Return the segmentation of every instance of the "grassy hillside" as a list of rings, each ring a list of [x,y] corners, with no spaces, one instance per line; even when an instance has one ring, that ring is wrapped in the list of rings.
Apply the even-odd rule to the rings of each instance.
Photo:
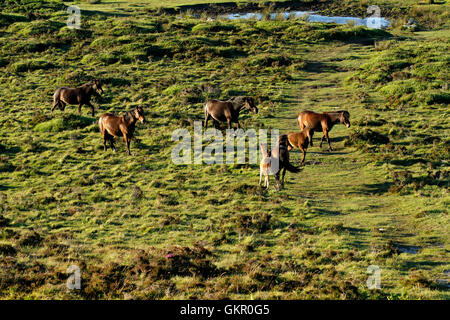
[[[438,14],[423,15],[418,31],[402,30],[401,21],[390,31],[370,30],[349,25],[310,24],[300,20],[278,21],[215,21],[173,16],[134,7],[125,16],[114,16],[100,8],[82,16],[82,30],[70,30],[64,25],[67,18],[62,2],[22,2],[22,8],[5,1],[0,16],[0,298],[129,299],[448,299],[449,241],[448,195],[449,127],[449,31],[443,17],[449,13],[442,4]],[[246,128],[276,128],[283,132],[297,130],[296,113],[305,109],[320,111],[347,109],[351,114],[352,127],[336,126],[330,134],[335,152],[318,148],[320,133],[307,155],[306,165],[299,174],[287,174],[285,190],[258,188],[258,165],[176,165],[171,162],[172,131],[182,127],[193,131],[193,121],[203,119],[203,102],[208,98],[226,98],[236,95],[250,95],[258,99],[258,115],[243,114],[241,124]],[[104,152],[96,120],[84,106],[80,117],[74,105],[50,114],[52,94],[58,86],[76,86],[96,77],[104,80],[104,95],[95,101],[97,116],[105,112],[119,113],[144,104],[148,124],[138,125],[131,147],[132,157],[126,155],[122,139],[117,144],[117,153]],[[82,289],[69,291],[66,286],[68,265],[81,267]],[[378,265],[381,270],[381,290],[369,290],[366,286],[368,265]],[[300,163],[301,151],[290,154],[295,165]]]

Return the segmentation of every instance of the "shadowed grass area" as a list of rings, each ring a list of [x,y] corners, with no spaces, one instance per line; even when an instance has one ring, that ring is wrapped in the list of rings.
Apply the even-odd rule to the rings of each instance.
[[[24,15],[1,24],[0,80],[0,294],[1,298],[132,299],[449,299],[448,290],[438,282],[449,268],[448,203],[448,87],[448,33],[438,30],[415,32],[397,30],[377,31],[348,25],[310,24],[300,20],[278,21],[209,21],[205,18],[178,17],[153,12],[143,15],[129,4],[128,16],[112,17],[96,13],[82,20],[82,30],[70,30],[64,27],[66,16],[52,3],[42,2],[39,13],[51,17],[50,23],[29,14],[28,6],[2,15]],[[257,99],[259,114],[241,113],[242,127],[280,129],[281,133],[297,130],[296,115],[305,108],[316,111],[349,110],[352,128],[336,125],[330,134],[334,152],[319,149],[320,132],[315,135],[314,147],[309,148],[305,166],[299,174],[287,174],[285,190],[258,188],[259,165],[175,165],[169,156],[176,143],[171,140],[172,131],[181,127],[193,132],[193,122],[203,120],[203,102],[209,98],[226,99],[234,95],[250,95]],[[97,116],[105,112],[121,113],[139,105],[145,105],[147,125],[138,124],[131,146],[132,157],[126,155],[122,139],[117,140],[117,153],[104,152],[98,126],[85,107],[79,116],[75,105],[50,113],[53,91],[60,86],[76,86],[95,78],[103,79],[104,96],[94,101]],[[67,266],[74,264],[82,269],[82,290],[66,290]],[[369,290],[366,285],[368,265],[380,266],[382,290]],[[294,149],[290,160],[297,165],[302,153]],[[33,67],[34,60],[49,63],[54,67]]]

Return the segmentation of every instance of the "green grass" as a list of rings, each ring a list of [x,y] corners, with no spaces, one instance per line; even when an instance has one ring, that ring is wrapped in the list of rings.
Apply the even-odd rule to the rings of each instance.
[[[397,29],[381,33],[351,26],[309,24],[302,21],[222,21],[210,24],[206,20],[149,13],[142,15],[130,5],[129,16],[113,17],[99,13],[82,20],[82,30],[68,30],[63,24],[66,15],[43,8],[40,13],[54,22],[44,23],[35,17],[10,18],[0,31],[0,76],[0,297],[4,299],[22,298],[91,299],[221,299],[449,299],[448,290],[436,281],[445,278],[444,271],[449,269],[448,120],[448,31],[445,26],[415,33]],[[305,168],[298,174],[287,173],[285,190],[258,188],[258,165],[176,165],[170,160],[172,131],[183,126],[192,131],[192,121],[203,119],[203,103],[206,98],[227,98],[232,95],[252,95],[258,100],[258,115],[243,114],[241,124],[247,128],[279,128],[282,133],[297,130],[296,115],[303,109],[322,111],[348,109],[353,127],[336,126],[330,134],[335,152],[318,148],[320,133],[308,151]],[[125,111],[145,104],[147,124],[138,124],[131,146],[132,157],[126,155],[122,138],[116,144],[118,153],[104,152],[101,137],[89,107],[79,116],[74,105],[50,113],[52,95],[57,86],[74,86],[95,78],[103,78],[105,94],[94,102],[99,113]],[[82,271],[82,291],[66,290],[67,266],[77,264]],[[368,265],[381,267],[381,290],[369,290],[366,286]],[[399,252],[403,245],[420,249],[416,254]],[[301,154],[297,149],[291,153],[292,162],[299,165]]]

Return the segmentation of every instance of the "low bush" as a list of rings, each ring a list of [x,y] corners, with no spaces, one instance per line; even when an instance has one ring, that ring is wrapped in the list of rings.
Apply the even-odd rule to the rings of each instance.
[[[386,144],[390,141],[388,137],[376,131],[369,129],[365,128],[363,129],[357,129],[352,131],[349,136],[345,141],[345,146],[359,145],[363,145],[367,143],[372,144]]]
[[[84,128],[95,123],[94,119],[72,114],[66,114],[59,118],[53,119],[49,121],[43,122],[38,124],[34,127],[34,131],[43,132],[60,132],[66,130],[71,130]]]
[[[45,60],[39,59],[31,59],[29,60],[22,61],[14,63],[10,66],[11,73],[12,72],[17,73],[22,72],[38,70],[45,70],[50,69],[55,67],[55,65]]]

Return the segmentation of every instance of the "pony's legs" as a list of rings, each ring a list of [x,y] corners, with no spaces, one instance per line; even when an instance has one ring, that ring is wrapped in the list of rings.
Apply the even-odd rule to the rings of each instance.
[[[281,185],[284,187],[285,178],[286,168],[283,168],[282,176]]]
[[[130,155],[131,155],[130,148],[130,141],[131,139],[126,136],[128,135],[124,134],[124,139],[126,146],[127,150],[127,154]]]
[[[208,119],[209,121],[210,117],[209,113],[205,112],[205,116],[204,129],[207,129],[208,123]]]
[[[322,146],[325,136],[325,134],[324,134],[321,140],[320,147],[321,149],[322,147]]]
[[[114,153],[115,151],[116,153],[116,150],[114,144],[114,139],[111,135],[109,138],[110,146]]]
[[[95,115],[95,109],[93,105],[89,102],[87,105],[91,108],[92,113],[92,117],[96,116]]]
[[[328,131],[325,131],[325,135],[327,142],[329,146],[329,151],[333,151],[332,147],[331,146],[328,134]]]
[[[281,185],[280,176],[280,171],[277,171],[279,172],[275,175],[276,185],[277,190],[280,190]]]
[[[307,138],[309,142],[310,145],[313,146],[313,131],[311,131],[311,132],[307,134]]]
[[[80,103],[78,107],[78,111],[79,115],[81,115],[81,111],[82,103]]]
[[[114,137],[111,135],[105,130],[102,134],[104,147],[104,151],[107,151],[107,142],[109,141],[110,146],[111,150],[113,150],[115,153],[115,147],[113,141],[114,143]]]
[[[228,129],[232,129],[232,125],[231,118],[227,118],[227,123]]]
[[[303,154],[303,158],[302,159],[301,164],[304,165],[306,154],[306,150],[302,149]]]
[[[51,108],[51,112],[53,112],[56,106],[59,105],[59,102],[55,101],[53,101]]]
[[[60,100],[58,101],[54,101],[51,108],[51,112],[53,112],[56,107],[59,107],[60,110],[63,111],[65,107],[65,103]]]

